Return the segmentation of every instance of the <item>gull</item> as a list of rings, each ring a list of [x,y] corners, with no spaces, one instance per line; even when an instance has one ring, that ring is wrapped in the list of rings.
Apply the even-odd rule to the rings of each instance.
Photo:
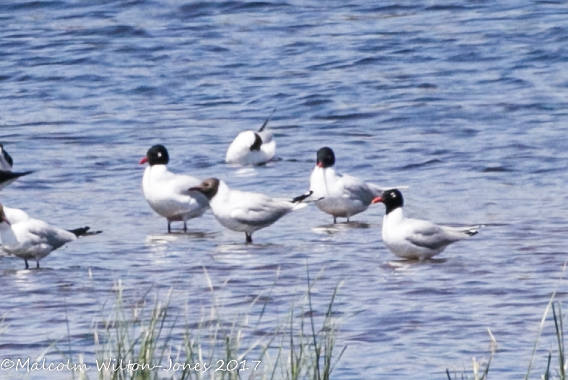
[[[478,229],[483,225],[456,228],[456,227],[441,226],[425,220],[405,218],[403,211],[403,197],[401,193],[398,189],[392,189],[384,192],[381,196],[374,199],[373,203],[383,202],[386,207],[386,213],[383,219],[382,232],[382,239],[389,250],[397,256],[407,259],[417,259],[421,261],[428,259],[440,253],[450,244],[457,241],[466,239],[478,233]]]
[[[189,189],[192,191],[198,191],[205,195],[209,200],[212,211],[218,221],[225,227],[231,230],[245,233],[247,243],[252,243],[252,233],[263,228],[270,226],[282,217],[292,211],[305,207],[307,203],[301,203],[309,194],[298,197],[293,200],[287,200],[272,198],[264,194],[235,190],[231,190],[223,181],[216,178],[210,178],[205,180],[198,186]]]
[[[29,269],[28,259],[35,260],[39,269],[39,261],[48,255],[53,251],[61,247],[67,243],[75,240],[80,236],[99,234],[103,231],[88,232],[89,227],[84,227],[71,230],[66,230],[52,226],[41,220],[30,218],[11,223],[6,214],[4,207],[0,203],[0,238],[3,250],[7,253],[24,259],[26,269]]]
[[[347,218],[347,222],[349,222],[350,217],[364,211],[370,206],[373,199],[381,195],[385,189],[377,185],[370,183],[365,183],[361,179],[348,175],[341,175],[337,173],[334,168],[335,162],[335,155],[332,149],[328,147],[324,147],[318,150],[317,155],[316,165],[311,175],[310,182],[310,190],[315,201],[315,205],[322,211],[332,215],[335,224],[338,217]]]
[[[12,172],[13,160],[12,158],[4,148],[3,144],[0,144],[0,190],[18,178],[26,175],[32,173],[32,171],[22,172]]]
[[[269,161],[275,154],[276,144],[273,138],[273,132],[264,130],[268,123],[272,115],[272,113],[266,120],[262,126],[257,132],[253,131],[245,131],[240,133],[229,146],[226,155],[226,163],[232,164],[249,165],[262,165]]]
[[[140,164],[148,163],[149,165],[145,170],[142,183],[143,191],[145,198],[152,209],[161,216],[166,218],[168,222],[168,232],[171,232],[171,222],[178,221],[184,221],[184,226],[183,230],[187,231],[186,220],[202,216],[209,207],[208,199],[199,192],[188,191],[188,188],[199,185],[201,181],[196,178],[186,175],[175,174],[169,171],[167,167],[169,160],[169,155],[167,149],[162,145],[154,145],[148,151],[145,157],[140,160]]]

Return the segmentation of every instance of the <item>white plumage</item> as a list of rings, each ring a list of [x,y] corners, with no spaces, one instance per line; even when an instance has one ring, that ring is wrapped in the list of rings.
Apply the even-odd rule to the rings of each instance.
[[[425,220],[405,218],[403,210],[403,201],[402,194],[397,189],[386,191],[379,197],[372,201],[374,203],[381,202],[385,204],[386,208],[386,213],[383,219],[382,232],[382,239],[389,250],[397,256],[407,259],[411,259],[426,260],[440,253],[449,245],[457,241],[467,239],[476,234],[480,226],[458,227],[441,226]]]
[[[257,132],[253,131],[246,131],[239,133],[230,145],[227,151],[225,161],[230,164],[249,165],[260,165],[265,163],[274,157],[276,148],[273,132],[264,130],[270,119],[272,113]]]
[[[41,220],[30,218],[23,218],[28,215],[19,209],[19,221],[11,222],[2,205],[0,205],[0,238],[3,250],[7,253],[21,258],[25,260],[26,270],[29,266],[27,260],[36,260],[37,264],[37,268],[39,268],[39,261],[48,255],[53,251],[72,241],[76,240],[78,236],[87,234],[88,227],[80,228],[72,231],[68,231],[51,225]],[[12,220],[16,220],[12,211]]]
[[[316,166],[312,173],[310,181],[310,190],[313,191],[312,197],[316,199],[315,204],[320,210],[332,215],[335,223],[337,217],[343,217],[348,219],[352,216],[365,211],[369,206],[374,198],[382,194],[383,189],[376,185],[363,182],[358,178],[347,175],[338,175],[333,168],[323,168]]]
[[[301,200],[295,201],[273,198],[263,194],[235,190],[231,190],[224,182],[214,178],[206,180],[199,186],[192,189],[200,191],[210,199],[210,206],[217,220],[225,227],[234,231],[246,233],[247,242],[252,242],[252,233],[258,230],[269,226],[290,212],[306,206]]]
[[[334,168],[335,160],[335,156],[332,148],[324,147],[317,152],[317,162],[310,179],[310,191],[313,191],[312,197],[315,201],[315,205],[321,210],[333,216],[335,224],[337,217],[345,217],[348,222],[350,217],[366,210],[369,206],[374,198],[380,196],[384,189],[377,185],[364,182],[358,178],[348,175],[343,175],[337,174]]]
[[[142,182],[142,186],[145,198],[152,209],[157,213],[167,219],[168,223],[168,232],[171,231],[170,223],[174,221],[184,221],[184,230],[187,230],[186,221],[190,219],[202,216],[209,207],[209,203],[206,197],[199,193],[190,191],[187,189],[198,185],[202,182],[196,178],[186,175],[175,174],[169,171],[166,165],[169,160],[168,151],[161,145],[155,145],[148,152],[146,157],[141,160],[141,164],[147,162],[150,164],[145,170]]]

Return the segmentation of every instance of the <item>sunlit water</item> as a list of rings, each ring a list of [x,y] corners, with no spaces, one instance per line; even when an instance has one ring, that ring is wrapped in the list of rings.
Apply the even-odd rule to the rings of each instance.
[[[267,320],[282,318],[294,298],[307,289],[306,265],[313,279],[323,269],[313,295],[314,308],[323,314],[335,286],[343,280],[336,306],[343,323],[337,346],[349,346],[334,372],[339,379],[372,379],[445,378],[445,369],[471,369],[470,358],[488,356],[489,327],[499,343],[491,370],[499,379],[517,379],[525,373],[544,309],[558,282],[567,255],[568,209],[566,187],[568,100],[568,6],[562,1],[504,2],[460,1],[444,7],[433,1],[411,2],[390,1],[374,7],[363,1],[289,1],[285,2],[101,1],[4,1],[0,5],[0,138],[16,162],[14,169],[36,171],[0,193],[1,202],[68,229],[88,225],[105,233],[76,241],[44,258],[41,270],[24,271],[22,259],[0,257],[0,309],[9,328],[0,335],[0,358],[36,358],[55,340],[60,349],[94,362],[93,321],[99,317],[100,303],[113,301],[115,285],[120,279],[128,301],[138,300],[153,286],[148,299],[173,289],[172,310],[198,318],[212,300],[208,276],[227,315],[241,312],[258,295],[271,291]],[[155,142],[169,147],[172,170],[204,178],[218,176],[234,188],[292,197],[306,192],[317,149],[327,144],[336,151],[337,169],[379,184],[410,186],[405,192],[407,214],[444,223],[489,225],[469,241],[454,244],[433,261],[420,264],[402,262],[386,250],[379,236],[384,206],[375,205],[348,225],[330,226],[332,218],[313,207],[304,209],[255,234],[255,245],[244,245],[244,235],[222,229],[211,213],[189,223],[190,232],[166,235],[166,221],[152,213],[141,192],[142,167],[137,162]],[[240,130],[258,128],[274,108],[271,127],[277,138],[277,161],[262,167],[238,169],[222,163],[227,146]],[[552,323],[547,321],[534,377],[542,374],[548,349],[554,346]],[[32,374],[32,378],[70,378],[69,372]],[[47,359],[59,362],[63,355],[52,351]],[[566,288],[562,283],[558,297],[564,301]]]

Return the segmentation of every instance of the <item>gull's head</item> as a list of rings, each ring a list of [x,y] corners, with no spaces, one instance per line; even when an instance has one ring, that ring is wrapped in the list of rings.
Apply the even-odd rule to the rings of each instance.
[[[159,144],[151,147],[147,152],[146,156],[141,159],[139,163],[142,164],[147,163],[151,166],[156,165],[167,165],[169,161],[169,155],[167,150],[164,145]]]
[[[203,194],[209,201],[217,194],[220,182],[220,180],[216,178],[210,178],[203,181],[199,186],[194,187],[187,189],[190,191],[197,191]]]
[[[381,196],[373,199],[372,203],[384,203],[386,208],[386,213],[388,214],[392,211],[403,206],[403,202],[404,204],[402,193],[397,189],[389,189],[391,190],[384,191]]]
[[[8,220],[5,214],[4,210],[3,205],[0,204],[0,225],[4,223],[4,222],[8,224],[8,225],[12,225],[11,224]]]
[[[335,157],[334,153],[332,149],[328,147],[324,147],[320,149],[319,149],[317,153],[317,166],[322,168],[326,168],[334,166],[335,162]]]

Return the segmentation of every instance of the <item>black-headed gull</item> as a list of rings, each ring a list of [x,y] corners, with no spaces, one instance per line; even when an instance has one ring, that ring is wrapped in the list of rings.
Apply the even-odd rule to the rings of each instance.
[[[253,131],[245,131],[240,133],[229,146],[226,155],[226,162],[230,164],[249,165],[259,165],[264,164],[270,160],[275,154],[276,144],[274,140],[272,132],[264,130],[270,119],[272,113],[257,132]]]
[[[189,192],[188,188],[199,185],[202,182],[196,178],[186,175],[175,174],[169,171],[166,166],[169,161],[169,155],[167,149],[162,145],[154,145],[148,151],[145,157],[140,160],[140,164],[148,163],[149,165],[144,172],[142,184],[144,195],[148,203],[153,210],[160,215],[166,218],[168,222],[168,232],[171,232],[171,222],[178,221],[184,221],[184,231],[187,231],[186,220],[202,216],[209,207],[209,203],[207,198],[198,192]]]
[[[428,221],[408,218],[404,218],[403,207],[403,197],[401,193],[398,189],[392,189],[384,192],[381,196],[374,199],[373,203],[383,202],[386,207],[386,212],[383,219],[382,232],[382,238],[385,244],[391,252],[400,257],[407,259],[417,259],[421,261],[428,259],[440,253],[450,244],[457,241],[466,239],[476,234],[481,225],[455,228],[457,227],[440,226]]]
[[[293,200],[285,200],[272,198],[264,194],[232,190],[221,180],[214,178],[210,178],[205,180],[198,186],[189,189],[193,191],[199,191],[209,199],[211,208],[217,220],[225,227],[231,230],[245,233],[247,243],[252,243],[252,233],[256,231],[269,226],[290,212],[306,206],[306,203],[299,203],[310,195],[297,197]]]
[[[332,149],[327,146],[318,150],[316,165],[311,175],[310,182],[310,191],[313,191],[312,199],[316,199],[315,204],[320,210],[332,215],[335,224],[337,221],[337,217],[347,218],[348,223],[350,217],[366,210],[369,206],[374,198],[381,195],[385,189],[377,185],[364,182],[358,178],[347,175],[341,175],[335,172],[335,155]]]
[[[6,150],[4,149],[3,144],[0,144],[0,190],[18,178],[26,175],[32,173],[32,171],[24,172],[12,172],[13,160]]]
[[[26,268],[29,269],[28,260],[36,260],[39,269],[39,261],[53,251],[72,241],[76,240],[79,236],[90,235],[101,233],[101,231],[92,232],[88,232],[89,227],[78,228],[73,230],[65,230],[52,226],[45,222],[37,219],[29,218],[21,220],[11,223],[5,212],[4,208],[0,203],[0,238],[3,250],[7,253],[24,259]]]

